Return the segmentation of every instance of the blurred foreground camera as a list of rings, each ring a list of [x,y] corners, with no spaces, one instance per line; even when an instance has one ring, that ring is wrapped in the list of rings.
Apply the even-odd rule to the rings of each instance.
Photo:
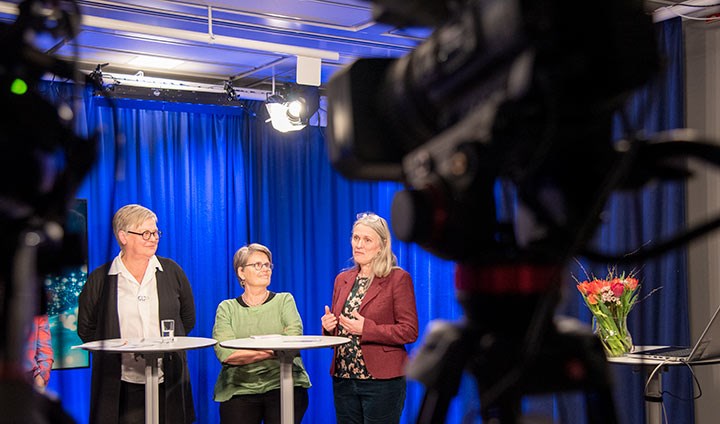
[[[434,33],[409,54],[399,59],[361,59],[334,75],[328,86],[328,152],[332,165],[348,178],[402,181],[406,188],[395,195],[391,213],[392,232],[401,240],[416,243],[437,256],[456,261],[455,290],[465,316],[461,323],[434,325],[408,368],[408,375],[427,386],[418,424],[441,422],[465,370],[475,376],[484,422],[516,424],[523,395],[552,391],[583,390],[591,423],[614,424],[616,420],[604,355],[595,335],[553,318],[559,297],[562,270],[569,258],[589,240],[598,226],[600,214],[611,192],[632,180],[638,185],[660,168],[654,161],[633,167],[640,142],[623,151],[615,148],[611,139],[612,118],[633,90],[648,82],[660,67],[653,28],[640,0],[611,0],[579,20],[572,2],[561,0],[485,0],[409,1],[407,8],[389,0],[374,1],[376,17],[389,23],[431,25]],[[497,207],[498,185],[515,200],[507,211]],[[636,167],[648,172],[629,175]]]
[[[396,22],[434,24],[434,33],[411,53],[399,59],[360,59],[334,76],[329,83],[329,154],[332,164],[348,178],[405,181],[409,189],[397,195],[393,205],[393,230],[400,240],[416,242],[443,258],[491,263],[500,259],[491,250],[520,248],[541,258],[551,242],[554,253],[576,235],[554,234],[552,240],[532,235],[520,238],[496,217],[493,187],[499,179],[514,184],[526,205],[549,204],[549,209],[537,214],[533,219],[549,221],[548,226],[573,226],[586,215],[582,209],[587,196],[594,196],[606,172],[605,166],[617,155],[610,141],[611,119],[631,91],[648,80],[659,67],[651,19],[644,13],[641,1],[613,0],[579,20],[570,1],[473,0],[436,2],[413,1],[407,16],[393,2],[380,0],[373,3],[378,16]],[[430,20],[423,10],[435,13],[444,20]]]
[[[80,18],[77,4],[73,1],[24,0],[18,4],[18,17],[14,23],[0,25],[0,43],[3,53],[0,59],[0,101],[5,106],[0,122],[0,259],[0,345],[0,408],[3,412],[2,422],[20,422],[37,424],[74,422],[64,411],[58,401],[41,395],[33,390],[21,368],[28,327],[34,316],[42,313],[45,299],[41,276],[65,266],[82,263],[84,244],[78,239],[65,234],[63,226],[77,189],[94,163],[96,148],[94,140],[76,135],[73,101],[79,101],[80,97],[52,100],[41,89],[41,79],[47,75],[79,85],[75,66],[37,48],[34,44],[36,35],[46,35],[62,41],[76,37]]]

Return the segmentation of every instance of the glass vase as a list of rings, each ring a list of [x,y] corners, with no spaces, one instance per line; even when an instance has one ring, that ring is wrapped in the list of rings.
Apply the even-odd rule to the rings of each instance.
[[[601,341],[607,357],[616,357],[621,356],[626,353],[632,352],[633,346],[632,338],[627,326],[627,316],[617,317],[609,317],[599,318],[593,315],[593,331]]]

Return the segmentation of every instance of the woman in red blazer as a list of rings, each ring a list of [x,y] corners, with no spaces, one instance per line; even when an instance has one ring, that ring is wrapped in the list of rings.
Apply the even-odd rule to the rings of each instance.
[[[336,347],[331,370],[337,422],[345,424],[382,423],[398,423],[403,410],[406,392],[405,367],[408,357],[405,344],[416,342],[418,335],[418,323],[413,283],[409,274],[397,265],[397,260],[391,249],[390,231],[386,220],[373,213],[360,213],[353,226],[351,242],[354,266],[340,273],[335,280],[332,299],[332,307],[326,306],[322,324],[325,334],[349,337],[352,342]]]

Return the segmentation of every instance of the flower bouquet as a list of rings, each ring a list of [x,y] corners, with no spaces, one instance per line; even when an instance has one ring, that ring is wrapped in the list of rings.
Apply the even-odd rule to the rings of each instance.
[[[637,277],[623,275],[617,276],[612,272],[604,279],[593,278],[577,284],[577,288],[581,294],[585,303],[593,315],[593,329],[600,339],[608,356],[615,357],[631,351],[633,346],[632,339],[627,327],[627,317],[637,300],[639,283]]]

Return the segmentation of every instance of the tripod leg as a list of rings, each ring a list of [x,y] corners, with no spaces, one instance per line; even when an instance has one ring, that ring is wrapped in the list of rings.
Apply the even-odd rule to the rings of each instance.
[[[521,400],[518,398],[513,398],[511,399],[503,399],[495,404],[483,409],[482,417],[483,422],[503,424],[516,424],[519,422],[517,418],[521,416]]]
[[[416,423],[421,424],[439,424],[444,422],[450,402],[457,393],[468,353],[463,343],[463,331],[458,325],[443,321],[434,321],[429,326],[428,333],[423,339],[423,344],[408,366],[407,376],[424,384],[426,391]]]
[[[608,385],[606,388],[597,390],[596,391],[586,392],[587,418],[587,424],[617,424],[617,420],[614,403],[610,387]]]
[[[423,399],[420,411],[418,415],[416,423],[419,424],[439,424],[445,422],[446,416],[450,401],[453,396],[441,390],[434,389],[426,391]]]

